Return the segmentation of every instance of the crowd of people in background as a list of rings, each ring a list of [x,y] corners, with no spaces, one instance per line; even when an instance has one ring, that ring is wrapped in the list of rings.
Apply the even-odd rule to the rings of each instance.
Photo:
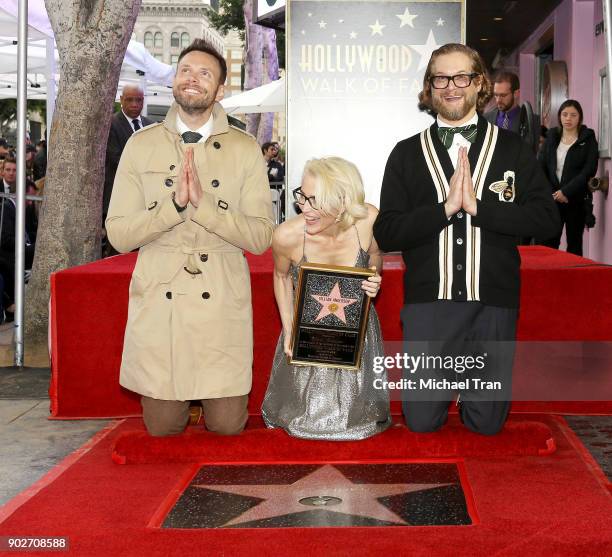
[[[594,131],[583,124],[583,111],[579,102],[573,99],[569,99],[561,104],[556,115],[557,126],[549,128],[540,125],[539,142],[536,146],[537,156],[546,177],[551,186],[551,192],[560,216],[562,227],[553,238],[523,238],[521,244],[529,244],[533,243],[559,249],[564,227],[568,252],[579,256],[583,255],[583,236],[585,227],[592,227],[596,223],[593,215],[592,194],[588,188],[588,180],[597,173],[598,159],[598,146]],[[496,107],[484,115],[487,120],[501,128],[514,132],[528,139],[528,129],[538,125],[536,116],[532,122],[527,122],[526,112],[521,111],[520,100],[520,81],[516,74],[506,71],[500,71],[494,77],[493,95]]]
[[[17,161],[15,148],[8,143],[7,139],[0,137],[0,176],[3,196],[0,201],[0,323],[13,320],[14,309],[15,269],[15,230],[16,212],[15,199],[17,176]],[[25,164],[26,168],[26,195],[42,196],[46,172],[47,158],[46,140],[41,140],[34,145],[26,134]],[[25,214],[25,270],[31,269],[35,248],[40,208],[40,203],[31,199],[26,201]]]

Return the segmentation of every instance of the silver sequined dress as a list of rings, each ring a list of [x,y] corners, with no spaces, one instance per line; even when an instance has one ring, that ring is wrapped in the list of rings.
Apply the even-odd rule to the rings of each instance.
[[[386,429],[391,423],[388,393],[383,389],[374,389],[374,378],[387,379],[384,374],[375,374],[373,370],[373,357],[384,355],[382,338],[379,321],[373,305],[371,304],[360,370],[346,370],[335,368],[308,366],[296,366],[288,364],[283,348],[283,333],[279,338],[275,354],[269,382],[262,407],[262,415],[267,426],[271,428],[280,427],[293,436],[310,439],[333,440],[357,440],[369,437]],[[368,268],[369,255],[360,247],[355,266]],[[291,268],[295,292],[300,264]],[[300,263],[307,261],[304,255]]]

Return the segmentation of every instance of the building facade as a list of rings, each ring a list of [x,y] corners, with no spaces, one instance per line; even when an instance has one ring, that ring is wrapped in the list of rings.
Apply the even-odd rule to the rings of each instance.
[[[180,52],[196,38],[204,38],[220,52],[224,52],[224,37],[210,25],[208,14],[210,10],[217,10],[218,0],[157,0],[143,0],[138,17],[134,26],[133,37],[137,41],[142,42],[153,56],[164,63],[176,66]]]
[[[196,38],[204,38],[225,57],[227,65],[227,77],[224,91],[226,97],[242,92],[244,83],[243,53],[244,49],[243,41],[237,31],[230,31],[224,36],[210,25],[209,12],[218,9],[218,0],[143,0],[134,28],[132,38],[142,43],[153,56],[164,63],[176,66],[180,52]],[[147,98],[147,115],[155,120],[162,120],[172,99],[170,94]],[[278,139],[284,146],[285,140],[285,123],[284,114],[276,114],[274,124],[274,139]],[[244,114],[235,114],[234,117],[244,122],[246,119]]]

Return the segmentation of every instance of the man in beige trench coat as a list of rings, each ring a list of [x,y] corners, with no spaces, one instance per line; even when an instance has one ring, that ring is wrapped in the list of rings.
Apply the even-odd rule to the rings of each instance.
[[[173,86],[175,101],[163,122],[135,132],[125,147],[118,168],[106,222],[109,241],[121,253],[140,248],[129,291],[129,306],[119,384],[142,395],[143,417],[149,434],[158,436],[180,433],[188,422],[189,400],[201,400],[207,429],[223,434],[238,434],[247,421],[247,399],[251,386],[252,360],[252,311],[249,271],[243,250],[258,254],[269,248],[273,227],[271,197],[263,158],[256,142],[250,135],[230,127],[220,103],[226,74],[226,60],[199,38],[181,53]]]

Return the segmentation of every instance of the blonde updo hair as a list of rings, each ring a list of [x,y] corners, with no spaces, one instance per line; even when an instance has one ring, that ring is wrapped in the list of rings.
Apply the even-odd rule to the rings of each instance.
[[[365,205],[365,194],[361,176],[356,166],[352,163],[340,157],[325,157],[327,158],[311,159],[305,164],[303,175],[313,176],[315,183],[315,199],[320,212],[327,215],[338,214],[338,225],[340,229],[345,230],[352,226],[356,221],[367,217],[368,211]]]

